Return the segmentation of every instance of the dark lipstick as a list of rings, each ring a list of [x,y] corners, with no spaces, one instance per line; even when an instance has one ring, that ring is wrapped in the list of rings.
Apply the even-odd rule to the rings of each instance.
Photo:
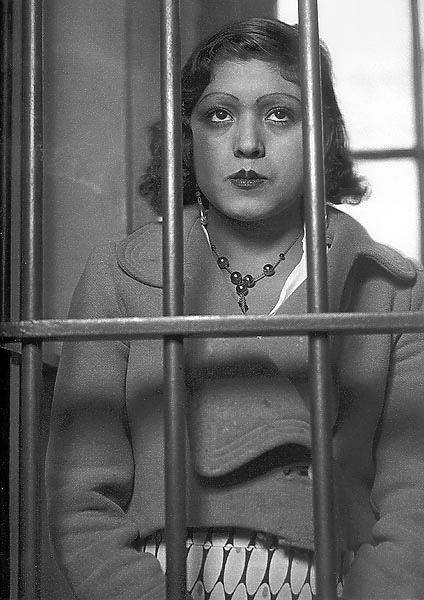
[[[228,177],[232,184],[242,189],[254,189],[259,187],[265,182],[267,178],[253,170],[249,169],[249,170],[242,169],[237,172],[233,174]]]

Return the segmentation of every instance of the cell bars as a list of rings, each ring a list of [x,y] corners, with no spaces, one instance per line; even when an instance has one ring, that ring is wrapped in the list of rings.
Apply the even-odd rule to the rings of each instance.
[[[23,1],[22,134],[21,322],[2,322],[0,333],[3,342],[20,341],[22,345],[20,428],[19,581],[18,600],[36,600],[41,598],[40,582],[41,498],[40,432],[41,342],[48,340],[64,340],[164,338],[164,387],[167,394],[165,475],[166,479],[167,591],[169,600],[182,600],[186,598],[185,413],[185,393],[183,375],[183,338],[189,336],[203,337],[309,335],[311,386],[313,391],[312,414],[312,443],[317,586],[317,595],[320,600],[336,599],[332,456],[330,421],[328,413],[329,367],[328,333],[381,333],[391,331],[424,331],[422,314],[328,313],[325,237],[323,144],[317,2],[313,0],[299,0],[301,78],[303,105],[305,196],[305,214],[307,238],[308,290],[308,314],[267,317],[241,316],[183,316],[183,252],[182,219],[180,50],[179,1],[161,0],[161,70],[164,143],[163,154],[164,234],[164,316],[160,318],[126,318],[91,320],[42,320],[41,260],[42,154],[42,0]]]
[[[183,255],[182,188],[181,117],[181,66],[179,1],[161,0],[161,110],[163,133],[162,161],[162,185],[164,205],[163,218],[163,316],[175,317],[183,315]],[[164,413],[165,425],[165,522],[167,553],[166,566],[167,578],[166,587],[168,600],[182,600],[186,598],[186,464],[185,414],[186,400],[184,378],[183,349],[183,336],[164,336],[164,389],[166,404]]]
[[[26,321],[42,317],[42,187],[43,175],[42,154],[43,150],[42,101],[42,0],[28,0],[22,3],[22,75],[21,184],[21,318]],[[29,600],[40,598],[41,546],[41,463],[40,408],[42,365],[41,343],[35,340],[24,340],[22,344],[22,356],[20,382],[20,397],[19,492],[19,545],[18,568],[18,599]]]

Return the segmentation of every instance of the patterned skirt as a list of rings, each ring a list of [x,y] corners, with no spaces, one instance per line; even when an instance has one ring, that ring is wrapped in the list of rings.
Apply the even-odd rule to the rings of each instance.
[[[291,546],[287,546],[287,542],[273,535],[236,529],[188,529],[187,546],[187,588],[194,600],[315,600],[315,571],[313,562],[314,556],[313,551],[304,550]],[[159,531],[144,540],[141,549],[156,556],[165,572],[166,550],[163,531]],[[346,558],[340,566],[337,590],[341,597],[343,583],[343,575],[346,565]]]

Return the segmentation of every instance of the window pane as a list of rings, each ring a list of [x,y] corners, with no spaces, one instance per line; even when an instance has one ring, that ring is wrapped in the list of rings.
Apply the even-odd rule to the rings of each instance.
[[[409,147],[415,144],[413,107],[412,60],[411,32],[409,2],[402,0],[363,0],[319,0],[320,35],[329,47],[333,60],[337,90],[353,149],[373,149]],[[296,2],[289,0],[279,0],[278,17],[292,23],[296,21]]]
[[[294,24],[298,23],[298,0],[277,0],[277,18],[285,22],[290,24]]]
[[[389,245],[399,250],[407,256],[420,260],[420,238],[417,171],[414,161],[405,159],[398,160],[361,161],[358,166],[360,173],[367,178],[371,186],[371,197],[358,206],[342,205],[340,208],[353,216],[364,225],[375,240]]]
[[[419,30],[421,50],[421,79],[423,80],[424,76],[423,72],[424,52],[424,3],[422,0],[418,2],[419,24]],[[424,110],[424,97],[423,99],[423,112]]]

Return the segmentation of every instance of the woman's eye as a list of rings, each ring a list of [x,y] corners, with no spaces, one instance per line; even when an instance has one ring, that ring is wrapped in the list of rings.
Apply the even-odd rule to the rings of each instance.
[[[292,118],[288,111],[284,109],[276,109],[271,112],[267,115],[267,120],[277,123],[287,124],[291,122]]]
[[[208,117],[211,122],[217,123],[228,122],[232,121],[232,118],[229,112],[223,109],[215,109],[209,113]]]

